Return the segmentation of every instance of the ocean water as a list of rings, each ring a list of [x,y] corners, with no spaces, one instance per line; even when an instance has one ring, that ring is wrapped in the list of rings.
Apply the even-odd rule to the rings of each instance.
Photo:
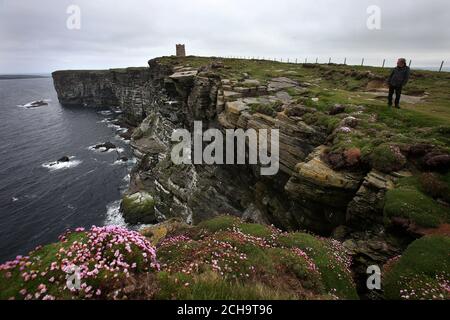
[[[56,241],[59,235],[69,228],[98,226],[107,224],[124,225],[118,209],[121,196],[128,186],[129,174],[134,162],[128,143],[118,136],[121,130],[127,130],[115,125],[116,114],[112,112],[80,108],[65,108],[60,105],[50,77],[41,79],[0,80],[0,263],[20,255],[26,254],[38,245],[50,243]],[[92,146],[107,141],[114,143],[118,148],[109,152],[93,151]],[[49,105],[36,108],[24,108],[29,102],[43,99],[47,100]],[[70,162],[58,164],[54,162],[64,156],[70,156]],[[129,158],[128,162],[117,161],[120,154]]]

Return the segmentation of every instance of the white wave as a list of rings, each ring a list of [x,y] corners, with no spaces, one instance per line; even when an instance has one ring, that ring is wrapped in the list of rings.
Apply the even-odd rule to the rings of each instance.
[[[120,127],[120,129],[118,129],[118,132],[122,133],[126,133],[130,130],[129,129],[124,127]]]
[[[43,102],[47,104],[47,105],[53,100],[49,99],[44,99],[40,100],[32,101],[23,105],[17,105],[17,107],[25,108],[29,109],[36,108],[35,104],[38,102]],[[42,105],[45,106],[45,105],[46,104]]]
[[[71,160],[75,157],[70,157],[70,161],[66,162],[61,162],[55,161],[42,164],[42,167],[49,169],[51,171],[63,170],[73,168],[81,164],[83,162],[80,160]]]
[[[108,149],[104,147],[98,148],[95,147],[100,144],[99,142],[99,144],[91,146],[88,147],[88,150],[101,153],[106,153],[115,152],[122,153],[124,152],[124,148],[119,147],[113,148],[106,150]]]
[[[108,128],[112,128],[118,131],[123,128],[119,127],[121,126],[116,124],[110,123],[108,123],[107,126]]]
[[[113,225],[114,226],[119,226],[126,227],[127,225],[120,211],[120,206],[121,202],[122,201],[118,200],[107,205],[106,210],[107,208],[105,223],[104,221],[104,225],[109,226]]]
[[[117,160],[111,165],[126,165],[128,161]]]
[[[129,144],[130,142],[130,140],[128,139],[126,139],[120,136],[121,135],[117,135],[116,134],[115,139],[122,141],[124,143]]]
[[[111,118],[105,118],[100,121],[97,121],[97,123],[109,124],[113,122],[114,120]]]
[[[11,201],[12,199],[12,202],[16,202],[20,199],[16,197],[12,197]]]
[[[112,111],[108,110],[103,110],[105,111],[99,111],[98,113],[102,115],[112,115]]]

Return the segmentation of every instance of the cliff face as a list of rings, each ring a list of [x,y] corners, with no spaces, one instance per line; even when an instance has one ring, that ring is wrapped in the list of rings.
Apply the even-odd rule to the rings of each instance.
[[[188,222],[197,223],[213,216],[226,213],[265,223],[272,223],[289,230],[302,228],[328,235],[335,227],[346,223],[347,206],[354,197],[364,179],[364,174],[336,172],[320,159],[328,134],[325,128],[305,123],[301,115],[315,112],[310,109],[296,106],[286,90],[304,91],[303,85],[287,78],[275,78],[264,84],[254,79],[239,81],[224,78],[219,71],[225,67],[217,63],[201,67],[162,63],[158,60],[151,60],[148,68],[132,68],[120,70],[94,71],[60,71],[53,74],[55,85],[60,101],[63,105],[80,105],[88,107],[116,107],[124,112],[128,122],[140,124],[134,133],[131,145],[140,161],[133,173],[130,190],[130,194],[145,190],[154,197],[156,210],[159,220],[180,216]],[[181,128],[192,129],[194,120],[201,120],[210,127],[225,129],[265,129],[276,128],[280,130],[280,173],[273,177],[260,177],[255,166],[232,166],[174,165],[170,158],[171,145],[170,138],[173,130]],[[281,108],[282,104],[290,106],[284,110],[254,111],[255,107]]]
[[[139,124],[146,116],[145,109],[154,104],[158,104],[159,93],[162,89],[164,76],[171,73],[160,66],[155,64],[154,68],[137,68],[117,69],[94,71],[57,71],[52,74],[55,88],[57,92],[60,103],[64,106],[82,106],[94,108],[118,108],[125,113],[128,121],[135,124]]]

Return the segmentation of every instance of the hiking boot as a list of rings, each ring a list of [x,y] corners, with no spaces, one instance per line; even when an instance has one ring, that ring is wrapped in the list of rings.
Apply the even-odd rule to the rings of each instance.
[[[396,105],[395,108],[400,109],[401,109],[399,105]]]

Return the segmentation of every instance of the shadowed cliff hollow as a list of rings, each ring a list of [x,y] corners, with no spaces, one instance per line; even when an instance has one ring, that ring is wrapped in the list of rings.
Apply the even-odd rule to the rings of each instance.
[[[123,113],[123,121],[135,127],[131,143],[139,162],[132,174],[130,189],[122,203],[123,215],[129,223],[157,223],[176,217],[195,224],[220,215],[227,214],[262,224],[272,224],[284,230],[306,230],[342,241],[354,259],[352,267],[360,285],[368,265],[380,265],[400,254],[414,239],[431,234],[448,234],[449,230],[450,137],[450,74],[415,71],[405,93],[403,109],[393,110],[386,107],[384,82],[389,70],[337,65],[287,64],[265,61],[190,57],[182,58],[167,57],[150,60],[148,68],[113,69],[102,71],[59,71],[52,74],[60,102],[64,105],[120,109]],[[256,166],[244,165],[234,166],[174,165],[169,157],[173,142],[169,140],[174,129],[185,128],[191,130],[195,120],[202,120],[205,127],[222,129],[266,129],[275,128],[280,130],[280,172],[274,177],[261,177]]]

